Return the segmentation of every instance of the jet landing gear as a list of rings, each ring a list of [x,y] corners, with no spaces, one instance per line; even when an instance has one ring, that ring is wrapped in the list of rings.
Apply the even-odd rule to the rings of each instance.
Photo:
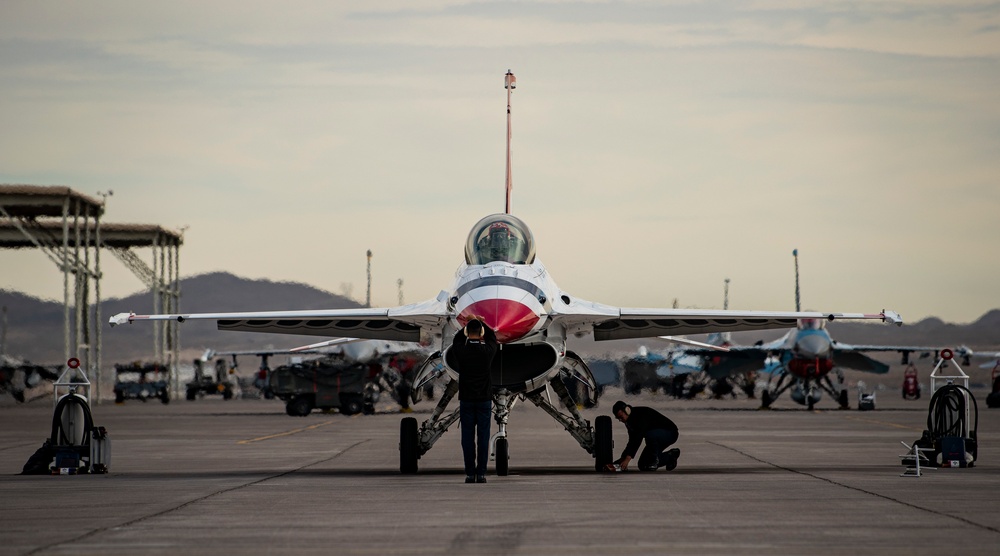
[[[844,384],[844,375],[840,369],[835,370],[838,382],[836,387],[828,374],[815,380],[794,378],[786,371],[782,371],[774,388],[771,388],[771,378],[761,394],[761,409],[769,409],[771,404],[783,393],[790,388],[792,388],[790,395],[793,401],[802,405],[806,405],[809,410],[813,410],[816,403],[820,401],[824,391],[838,401],[839,409],[850,409],[847,390]]]
[[[598,416],[594,427],[580,415],[576,403],[561,377],[557,375],[547,383],[571,415],[567,415],[551,404],[544,395],[546,388],[541,388],[529,393],[514,397],[507,390],[502,390],[494,397],[494,411],[499,430],[492,439],[491,457],[495,462],[497,476],[507,476],[509,472],[509,446],[506,434],[506,426],[510,410],[516,404],[517,400],[526,398],[562,424],[587,452],[595,456],[595,471],[603,471],[608,464],[612,463],[613,440],[611,418],[607,416]]]
[[[416,419],[412,417],[405,418],[401,421],[400,438],[400,472],[404,474],[415,474],[418,470],[418,459],[430,449],[434,444],[460,416],[460,409],[456,409],[442,418],[446,407],[458,392],[458,382],[451,379],[430,418],[418,428]],[[492,436],[490,443],[491,459],[495,460],[495,468],[498,476],[506,476],[509,472],[509,447],[506,435],[506,426],[510,410],[516,404],[518,397],[505,390],[501,390],[494,395],[493,406],[494,417],[500,430]]]
[[[785,384],[789,376],[785,370],[782,370],[774,389],[771,388],[771,381],[774,376],[773,374],[769,377],[768,382],[761,394],[761,409],[770,409],[770,405],[786,390],[795,382],[790,380]]]
[[[557,376],[547,384],[557,396],[569,415],[562,412],[548,401],[544,395],[545,387],[526,394],[527,399],[547,413],[564,426],[567,431],[574,437],[583,448],[595,458],[595,470],[600,472],[613,461],[612,451],[613,447],[611,420],[609,416],[598,416],[592,429],[588,421],[584,420],[577,409],[575,401],[571,397],[563,381]]]
[[[406,417],[401,421],[400,440],[400,472],[404,474],[413,474],[417,472],[418,466],[417,460],[430,449],[433,445],[459,417],[459,408],[454,410],[446,416],[441,418],[447,406],[458,392],[458,384],[457,380],[451,380],[447,385],[444,392],[430,417],[418,429],[416,419],[412,417]]]
[[[518,398],[505,389],[501,389],[494,397],[494,418],[498,426],[498,431],[491,437],[490,459],[495,462],[495,468],[497,476],[507,476],[509,472],[509,446],[506,431],[506,427],[510,410],[516,403]]]
[[[595,457],[595,470],[601,471],[613,461],[613,442],[611,418],[607,416],[598,416],[593,427],[581,417],[573,400],[561,378],[557,375],[547,383],[559,398],[569,415],[549,403],[545,396],[546,386],[525,394],[515,394],[503,389],[495,394],[493,402],[494,417],[499,429],[491,439],[491,456],[495,463],[495,469],[498,476],[509,475],[509,444],[506,433],[506,427],[510,411],[518,401],[526,398],[549,414],[564,426],[583,448]],[[458,382],[451,379],[430,418],[418,427],[416,418],[406,417],[400,423],[400,473],[413,474],[418,471],[418,461],[459,417],[459,408],[445,414],[446,407],[458,392]]]
[[[844,384],[845,380],[843,372],[837,367],[835,371],[838,381],[836,387],[828,374],[822,377],[817,383],[820,387],[830,395],[832,399],[836,399],[839,405],[838,409],[845,410],[851,409],[848,399],[848,391]]]

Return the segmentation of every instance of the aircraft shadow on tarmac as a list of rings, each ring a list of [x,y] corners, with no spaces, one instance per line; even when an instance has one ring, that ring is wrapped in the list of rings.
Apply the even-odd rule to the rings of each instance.
[[[507,477],[497,477],[491,470],[486,476],[491,480],[510,482],[522,478],[562,476],[592,476],[595,480],[614,479],[625,480],[649,477],[658,477],[669,481],[671,476],[779,475],[794,473],[811,475],[818,474],[851,472],[864,474],[897,472],[900,466],[892,464],[869,464],[854,466],[834,465],[782,467],[761,463],[742,466],[687,467],[668,472],[662,471],[652,472],[630,471],[618,473],[597,473],[590,467],[529,467],[512,469]],[[195,479],[244,478],[266,480],[289,476],[361,478],[366,477],[398,477],[407,481],[419,482],[422,477],[449,477],[462,478],[462,469],[423,469],[416,475],[404,476],[396,469],[385,468],[379,469],[342,468],[338,469],[303,469],[288,471],[262,469],[258,470],[142,472],[113,472],[110,476],[150,479],[173,479],[178,478]]]
[[[766,409],[762,409],[758,407],[712,407],[708,408],[702,407],[697,407],[687,408],[670,406],[666,411],[675,412],[748,412],[765,414],[779,412],[808,413],[834,413],[853,414],[858,412],[834,407],[828,408],[815,408],[811,410],[801,407],[794,407],[780,408],[770,407]],[[911,412],[915,411],[926,412],[927,407],[920,407],[898,408],[890,407],[888,408],[878,408],[867,410],[861,413],[878,412]]]

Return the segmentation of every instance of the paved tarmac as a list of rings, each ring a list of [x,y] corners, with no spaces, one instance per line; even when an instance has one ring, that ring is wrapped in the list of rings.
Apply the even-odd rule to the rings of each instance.
[[[510,476],[488,475],[488,484],[464,484],[458,428],[451,429],[421,461],[418,475],[399,475],[398,441],[400,414],[391,410],[371,416],[314,413],[306,418],[287,417],[280,401],[203,399],[195,401],[106,403],[94,408],[95,422],[108,428],[114,443],[110,474],[89,476],[20,476],[21,467],[50,431],[52,398],[0,408],[0,555],[61,554],[85,555],[306,554],[908,554],[1000,554],[1000,410],[987,409],[980,391],[980,456],[975,469],[931,469],[919,478],[903,478],[898,456],[926,427],[928,397],[908,402],[887,391],[880,394],[876,411],[805,410],[782,398],[771,411],[758,411],[756,400],[680,401],[649,393],[627,398],[635,405],[651,405],[669,415],[680,427],[681,462],[674,472],[597,474],[592,459],[554,420],[529,403],[515,407],[510,420]],[[610,391],[597,409],[583,411],[588,420],[607,413],[620,392]],[[624,446],[624,426],[615,422],[616,456]],[[413,415],[424,420],[431,406],[424,401]]]

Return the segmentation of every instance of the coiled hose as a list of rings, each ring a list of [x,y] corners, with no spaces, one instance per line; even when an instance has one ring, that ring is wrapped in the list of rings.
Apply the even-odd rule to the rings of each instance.
[[[932,441],[938,441],[943,437],[958,437],[966,439],[966,449],[975,462],[977,454],[978,408],[975,398],[966,387],[955,384],[947,384],[936,391],[930,402],[927,423],[927,430]],[[971,400],[974,418],[974,423],[965,423],[966,406],[966,399]]]
[[[89,406],[83,398],[75,394],[69,394],[59,400],[54,411],[50,439],[50,443],[55,446],[75,445],[65,430],[63,430],[61,418],[63,411],[65,411],[69,405],[77,405],[81,407],[84,420],[83,435],[81,446],[88,446],[90,434],[94,427],[92,414]]]

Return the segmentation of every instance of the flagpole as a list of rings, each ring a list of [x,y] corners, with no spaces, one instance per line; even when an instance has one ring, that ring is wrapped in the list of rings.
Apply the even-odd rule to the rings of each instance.
[[[516,87],[516,79],[509,69],[505,76],[505,88],[507,91],[507,131],[506,154],[506,176],[505,180],[506,198],[505,213],[511,214],[511,192],[512,188],[511,163],[511,138],[512,134],[511,129],[511,93]]]

